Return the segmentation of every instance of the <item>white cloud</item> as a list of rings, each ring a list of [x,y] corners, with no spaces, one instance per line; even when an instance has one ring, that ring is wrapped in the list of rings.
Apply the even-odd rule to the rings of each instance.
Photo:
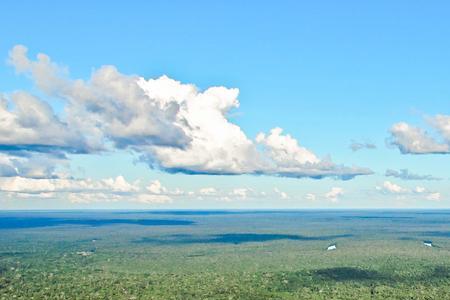
[[[81,192],[77,193],[69,193],[68,196],[69,201],[74,204],[89,204],[101,202],[105,203],[112,202],[117,202],[122,200],[122,196],[108,193],[102,193],[100,192],[96,193]]]
[[[52,62],[50,58],[45,54],[39,53],[36,61],[31,61],[27,56],[28,49],[22,45],[15,45],[9,53],[9,63],[15,67],[17,73],[26,73],[30,75],[36,83],[39,88],[46,92],[52,92],[53,90],[62,88],[65,86],[66,82],[67,69],[59,66]]]
[[[312,193],[308,193],[305,195],[305,199],[309,201],[314,201],[318,198],[317,197],[315,194]]]
[[[450,153],[450,130],[448,129],[450,126],[450,117],[441,115],[430,119],[430,124],[436,128],[445,141],[443,142],[438,141],[426,131],[418,127],[415,127],[403,122],[399,123],[393,125],[390,131],[391,135],[389,142],[392,145],[398,147],[402,154],[441,154]]]
[[[165,186],[158,180],[153,180],[147,185],[141,185],[139,181],[129,182],[122,176],[97,180],[89,179],[57,178],[31,178],[16,176],[11,177],[0,177],[0,194],[6,195],[10,198],[51,198],[63,200],[68,199],[71,203],[78,204],[82,204],[118,202],[130,202],[147,204],[170,203],[177,199],[202,199],[206,197],[215,201],[237,201],[251,198],[256,199],[267,196],[266,192],[259,192],[249,188],[238,187],[230,190],[220,190],[214,187],[209,187],[201,188],[196,191],[185,191],[178,188],[171,189]],[[275,188],[275,192],[283,199],[289,198],[287,194]]]
[[[418,186],[416,187],[415,187],[414,191],[417,193],[424,193],[426,190],[424,187]]]
[[[203,196],[209,197],[213,197],[214,200],[218,200],[222,201],[229,202],[237,200],[245,200],[250,198],[259,199],[267,196],[267,193],[263,191],[259,192],[253,189],[245,187],[240,187],[234,188],[228,191],[226,190],[220,190],[216,188],[212,187],[206,187],[200,189],[196,192],[186,193],[187,196],[195,196],[199,199],[203,199]]]
[[[103,180],[103,182],[106,186],[110,187],[111,190],[115,192],[134,192],[139,190],[139,187],[135,184],[128,183],[123,176],[117,176],[115,179],[111,178]]]
[[[330,191],[325,194],[325,197],[332,202],[338,202],[341,196],[342,197],[344,195],[344,191],[343,188],[337,187],[332,187]]]
[[[435,128],[447,143],[450,143],[450,115],[436,115],[428,120],[431,125]]]
[[[76,204],[83,204],[102,203],[117,202],[122,201],[130,202],[146,204],[158,204],[170,203],[174,200],[166,195],[161,195],[139,194],[133,195],[125,194],[97,193],[82,192],[78,193],[71,193],[67,196],[71,203]]]
[[[68,168],[68,162],[64,155],[24,151],[7,151],[3,153],[0,150],[0,177],[14,177],[16,176],[34,178],[44,178],[67,177],[66,172]]]
[[[10,53],[10,61],[19,73],[28,74],[40,89],[49,95],[58,97],[66,101],[65,111],[67,116],[65,121],[51,120],[56,124],[61,124],[71,129],[64,132],[58,127],[53,130],[58,133],[51,136],[52,146],[77,145],[86,151],[92,151],[105,148],[105,144],[112,142],[115,147],[131,149],[141,155],[141,159],[150,165],[171,172],[215,174],[263,174],[279,176],[320,178],[327,177],[349,179],[359,175],[373,174],[370,169],[337,165],[327,159],[321,160],[311,151],[299,145],[298,141],[289,135],[283,135],[281,127],[272,129],[269,134],[259,133],[255,141],[248,138],[239,126],[230,122],[227,115],[232,110],[239,106],[238,96],[239,90],[222,87],[211,87],[201,92],[193,84],[183,84],[166,76],[147,80],[138,76],[121,74],[114,66],[104,66],[94,72],[88,81],[68,79],[67,70],[53,63],[47,55],[39,54],[34,62],[27,57],[27,49],[23,46],[15,46]],[[77,132],[78,141],[73,141],[63,135]],[[46,110],[46,105],[40,106],[38,114]],[[40,136],[36,136],[36,141],[39,145]],[[46,116],[53,115],[47,110]]]
[[[26,150],[42,152],[55,152],[63,150],[70,152],[81,153],[90,151],[91,146],[84,140],[83,135],[74,128],[63,122],[56,116],[48,104],[25,92],[16,92],[11,95],[9,102],[6,98],[0,99],[0,145],[4,148],[11,150]]]
[[[297,140],[288,134],[284,136],[282,128],[275,128],[270,131],[269,136],[263,133],[259,133],[256,138],[256,142],[264,147],[265,159],[269,163],[265,170],[261,170],[258,172],[269,174],[273,174],[290,177],[309,177],[318,179],[325,177],[335,177],[343,179],[349,179],[355,176],[372,174],[371,170],[365,168],[353,167],[347,167],[335,164],[330,160],[321,160],[311,151],[299,145]]]
[[[289,199],[289,195],[285,192],[278,189],[279,188],[274,188],[274,192],[282,199]]]
[[[259,133],[256,138],[256,142],[265,146],[269,156],[278,167],[290,168],[292,166],[310,164],[318,164],[320,161],[315,154],[303,147],[299,146],[298,141],[289,135],[282,135],[283,129],[279,128],[275,128],[270,131],[269,135],[265,135],[264,133]]]
[[[31,194],[33,193],[58,192],[72,192],[95,191],[122,193],[138,192],[139,187],[133,184],[129,183],[121,176],[114,178],[110,178],[97,181],[89,179],[66,179],[62,178],[46,179],[29,178],[16,176],[17,177],[0,177],[0,191],[7,192],[27,193]]]
[[[205,196],[212,196],[217,194],[218,192],[218,190],[212,187],[207,187],[199,189],[198,194]]]
[[[253,190],[246,188],[235,188],[228,194],[232,197],[237,197],[243,199],[247,199],[253,191]]]
[[[441,193],[432,191],[430,191],[424,187],[418,186],[414,188],[413,192],[420,195],[425,195],[425,199],[431,201],[440,201],[441,199]]]
[[[42,178],[41,179],[20,177],[15,177],[0,177],[0,192],[7,194],[9,197],[24,198],[66,198],[73,203],[82,203],[87,204],[92,203],[125,201],[143,203],[169,203],[173,201],[172,196],[178,196],[184,194],[178,189],[171,191],[161,185],[159,181],[153,181],[149,186],[153,185],[157,182],[160,184],[157,194],[155,190],[141,189],[137,182],[129,183],[122,175],[115,178],[109,178],[100,180],[84,179],[56,178],[52,179]]]
[[[145,81],[141,78],[140,85],[148,95],[165,103],[175,102],[180,108],[178,115],[183,122],[179,124],[183,129],[190,141],[184,148],[179,148],[159,146],[153,146],[146,149],[143,153],[145,160],[156,165],[170,172],[228,174],[250,173],[263,168],[264,164],[252,141],[248,139],[241,129],[227,120],[226,114],[232,109],[238,107],[239,103],[237,99],[238,90],[221,87],[213,87],[201,92],[191,85],[183,84],[164,76],[158,79]],[[183,90],[189,92],[183,94]],[[170,90],[165,86],[170,86]]]
[[[389,181],[384,181],[383,185],[382,187],[378,187],[379,190],[382,190],[391,193],[404,193],[408,190],[407,189]]]
[[[385,194],[392,194],[403,197],[406,196],[425,197],[426,200],[437,201],[441,200],[441,194],[438,192],[431,191],[426,188],[422,186],[417,186],[413,188],[409,188],[398,185],[389,181],[385,181],[381,187],[379,185],[375,188]]]
[[[162,186],[161,182],[159,180],[155,180],[151,182],[146,188],[150,193],[155,194],[161,194],[166,192],[167,190],[166,188]]]
[[[163,103],[157,99],[149,98],[138,84],[140,77],[123,75],[113,66],[104,66],[93,72],[89,81],[77,80],[70,80],[66,75],[67,71],[54,63],[44,54],[38,54],[36,62],[31,60],[27,57],[27,49],[20,45],[14,47],[10,53],[10,61],[15,68],[17,72],[29,74],[39,88],[47,94],[64,99],[67,103],[67,121],[70,126],[82,130],[84,134],[92,143],[101,144],[106,137],[114,142],[117,147],[139,146],[152,144],[176,146],[184,146],[188,140],[176,120],[179,108],[176,102]]]
[[[33,198],[36,199],[52,199],[56,197],[56,194],[51,192],[45,192],[34,194],[35,193],[28,194],[30,193],[21,193],[9,192],[5,192],[7,193],[3,193],[9,198],[14,199],[18,199],[22,198],[27,199]]]
[[[255,199],[259,199],[267,196],[267,193],[263,191],[255,191],[254,189],[245,187],[237,187],[227,191],[227,190],[218,189],[213,187],[206,187],[198,190],[199,191],[193,192],[185,193],[186,196],[191,197],[197,197],[197,199],[204,199],[204,197],[212,197],[212,199],[222,201],[228,202],[246,200],[251,198]],[[279,190],[278,193],[282,193]]]
[[[435,193],[431,193],[426,196],[426,199],[432,201],[440,201],[441,199],[441,194],[438,192],[433,192]]]

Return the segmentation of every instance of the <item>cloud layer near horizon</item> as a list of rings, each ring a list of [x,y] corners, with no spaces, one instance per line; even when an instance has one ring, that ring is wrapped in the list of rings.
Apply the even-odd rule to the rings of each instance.
[[[170,203],[179,197],[202,200],[206,198],[221,202],[231,202],[237,200],[258,199],[270,196],[275,199],[289,199],[288,193],[275,189],[273,193],[259,192],[251,188],[245,187],[234,188],[230,190],[224,190],[212,187],[205,187],[194,190],[183,190],[179,188],[170,189],[165,186],[158,180],[154,180],[143,186],[139,180],[134,182],[129,182],[122,176],[118,176],[114,178],[108,178],[96,180],[92,179],[54,178],[30,178],[15,176],[10,177],[0,177],[0,194],[4,199],[9,198],[33,198],[56,199],[67,198],[71,203],[78,204],[89,204],[103,202],[128,202],[148,204],[159,204]]]
[[[355,176],[373,174],[370,169],[353,166],[349,167],[333,163],[330,159],[321,159],[310,150],[300,145],[297,140],[279,128],[274,128],[268,133],[261,133],[254,139],[248,138],[241,128],[228,120],[228,112],[239,107],[238,88],[212,87],[200,92],[193,84],[184,84],[165,76],[147,80],[139,76],[122,74],[113,66],[103,66],[93,72],[89,80],[73,80],[68,77],[67,70],[57,65],[46,54],[38,54],[36,61],[29,60],[26,47],[18,45],[11,50],[9,60],[18,73],[28,74],[39,90],[49,96],[64,100],[64,117],[56,114],[46,102],[24,92],[20,92],[3,97],[0,103],[1,128],[0,151],[0,176],[28,176],[27,172],[21,170],[18,165],[19,160],[28,159],[37,153],[64,160],[66,153],[89,153],[107,151],[112,148],[133,150],[141,159],[151,167],[174,173],[178,172],[190,174],[259,174],[300,178],[304,177],[317,178],[330,177],[349,180]],[[34,177],[57,176],[53,169],[49,168]]]
[[[384,181],[381,186],[376,186],[376,190],[377,190],[384,194],[395,195],[398,197],[410,196],[414,196],[423,198],[427,200],[434,201],[441,201],[441,193],[433,191],[431,191],[426,188],[421,186],[417,186],[413,188],[404,187],[390,181]]]

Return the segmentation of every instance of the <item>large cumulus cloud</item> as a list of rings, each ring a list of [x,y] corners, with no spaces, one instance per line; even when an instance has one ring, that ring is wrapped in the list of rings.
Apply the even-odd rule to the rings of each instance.
[[[25,112],[2,109],[0,114],[7,116],[12,115],[8,124],[9,132],[24,132],[20,135],[5,136],[9,147],[24,145],[29,152],[35,146],[43,152],[45,148],[84,153],[96,151],[107,151],[109,147],[132,150],[140,156],[142,161],[153,167],[168,171],[192,174],[262,174],[278,176],[319,178],[330,177],[349,179],[359,175],[372,174],[371,170],[354,166],[349,167],[333,163],[330,158],[322,159],[305,147],[289,134],[283,134],[282,128],[274,128],[268,133],[261,133],[254,139],[248,137],[241,128],[229,120],[228,113],[239,106],[238,89],[219,87],[211,87],[202,91],[191,84],[184,84],[165,76],[148,80],[136,75],[124,75],[113,66],[104,66],[93,72],[89,80],[71,80],[66,69],[56,64],[45,54],[38,54],[36,61],[29,59],[25,46],[15,46],[11,51],[9,60],[18,73],[24,73],[31,77],[38,88],[48,95],[62,99],[65,103],[64,119],[55,116],[48,105],[28,95],[28,101],[34,105],[34,110]],[[49,131],[38,130],[41,126],[48,126]],[[16,95],[12,100],[18,102]]]

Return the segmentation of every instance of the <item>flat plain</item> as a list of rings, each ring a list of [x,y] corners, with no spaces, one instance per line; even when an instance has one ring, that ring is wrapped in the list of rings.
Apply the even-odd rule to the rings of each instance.
[[[252,299],[450,299],[450,211],[408,210],[275,211],[179,211],[8,211],[0,212],[0,299]],[[337,249],[332,251],[325,250],[330,244],[336,244]],[[432,247],[425,246],[423,241],[432,241]]]

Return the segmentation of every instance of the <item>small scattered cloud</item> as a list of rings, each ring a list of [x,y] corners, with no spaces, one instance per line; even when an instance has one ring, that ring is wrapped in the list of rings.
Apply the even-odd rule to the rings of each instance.
[[[368,142],[362,142],[352,141],[350,145],[350,149],[354,152],[361,150],[366,149],[372,150],[377,148],[375,144]]]
[[[387,169],[385,173],[385,176],[398,178],[404,180],[430,180],[428,181],[436,180],[441,180],[441,178],[435,177],[431,175],[424,175],[416,174],[411,172],[407,169],[400,169],[399,171],[391,169]]]
[[[242,199],[247,199],[250,195],[254,193],[255,192],[251,189],[247,188],[235,188],[228,194],[232,197],[236,197]]]
[[[332,187],[330,191],[325,194],[325,197],[332,202],[337,203],[340,199],[344,194],[344,189],[340,187]]]
[[[426,190],[426,188],[419,186],[418,186],[414,188],[414,192],[419,193],[424,193]]]
[[[441,199],[441,194],[438,192],[433,192],[435,193],[431,193],[426,196],[426,199],[432,201],[440,201]]]
[[[398,194],[407,192],[407,189],[397,184],[393,183],[389,181],[384,181],[382,186],[381,187],[377,187],[378,190],[384,191],[390,193]]]
[[[305,195],[305,199],[309,201],[316,201],[317,197],[316,194],[310,193],[308,193]]]
[[[146,188],[146,190],[153,194],[161,194],[167,192],[167,189],[163,186],[159,180],[155,180],[151,182],[150,183]]]
[[[206,188],[201,188],[198,192],[199,195],[208,196],[210,196],[217,195],[218,191],[216,188],[210,187],[204,187]]]
[[[383,186],[376,186],[376,189],[382,193],[388,195],[396,195],[397,197],[412,196],[416,196],[423,197],[427,200],[434,201],[440,201],[441,195],[439,192],[431,191],[426,188],[422,186],[417,186],[413,188],[408,188],[392,182],[388,181],[384,181]]]
[[[282,199],[287,199],[291,198],[289,196],[286,192],[282,191],[277,188],[274,188],[274,192]]]

